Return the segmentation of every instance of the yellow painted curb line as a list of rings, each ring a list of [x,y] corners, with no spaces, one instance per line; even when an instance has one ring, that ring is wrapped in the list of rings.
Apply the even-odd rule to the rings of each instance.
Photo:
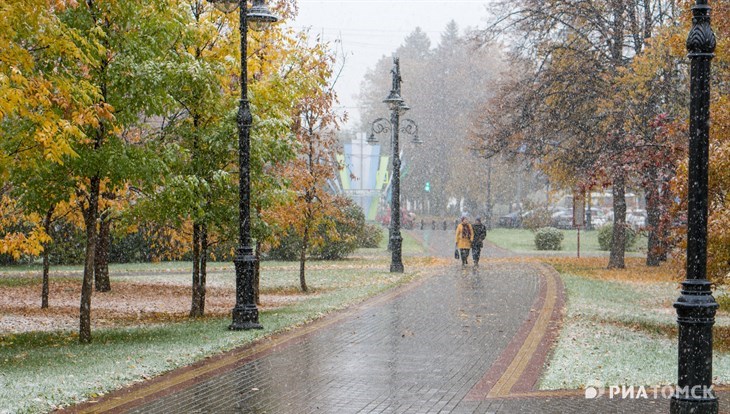
[[[489,392],[486,398],[501,398],[509,395],[512,388],[524,372],[532,356],[535,352],[546,333],[557,299],[557,285],[554,274],[541,265],[538,269],[546,282],[547,288],[545,300],[536,321],[526,339],[508,367]]]

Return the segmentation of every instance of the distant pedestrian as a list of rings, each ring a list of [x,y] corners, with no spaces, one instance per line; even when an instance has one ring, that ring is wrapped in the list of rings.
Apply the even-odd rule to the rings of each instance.
[[[462,267],[466,267],[468,260],[469,252],[472,246],[472,242],[474,238],[474,231],[472,227],[468,222],[467,217],[462,217],[461,222],[457,227],[456,232],[456,245],[459,250],[462,263]]]
[[[476,223],[472,226],[474,234],[474,237],[472,245],[472,255],[474,262],[474,266],[478,268],[482,246],[483,248],[483,242],[486,237],[487,230],[485,225],[481,223],[481,218],[476,218]]]

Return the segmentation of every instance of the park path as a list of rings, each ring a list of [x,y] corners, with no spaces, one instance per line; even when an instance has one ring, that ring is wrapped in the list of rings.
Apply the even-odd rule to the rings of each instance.
[[[481,268],[462,270],[458,261],[431,276],[373,298],[361,304],[301,328],[170,373],[141,384],[107,395],[99,401],[71,408],[76,412],[185,413],[570,413],[668,413],[668,400],[586,399],[580,390],[536,391],[536,384],[559,325],[563,303],[563,288],[557,273],[547,266],[514,258],[506,251],[487,245]],[[453,254],[453,231],[412,231],[412,235],[426,241],[433,255],[446,257]]]

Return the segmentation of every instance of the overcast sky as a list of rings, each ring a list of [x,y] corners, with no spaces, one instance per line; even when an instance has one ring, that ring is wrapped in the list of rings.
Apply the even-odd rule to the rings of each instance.
[[[333,42],[341,40],[341,47],[338,47],[338,56],[345,54],[344,67],[336,86],[342,108],[350,114],[351,120],[345,128],[351,127],[359,118],[357,103],[354,95],[358,93],[361,81],[367,69],[374,67],[376,62],[384,55],[390,55],[417,26],[431,37],[432,46],[436,45],[448,22],[454,19],[462,32],[465,28],[483,26],[487,13],[488,0],[454,0],[444,1],[422,0],[298,0],[299,14],[295,21],[287,23],[297,28],[311,27],[312,34],[322,34],[325,41]],[[383,91],[383,97],[387,95],[388,91]]]

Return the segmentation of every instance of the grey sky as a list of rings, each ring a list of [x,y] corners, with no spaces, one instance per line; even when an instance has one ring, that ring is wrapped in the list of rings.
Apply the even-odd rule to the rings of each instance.
[[[419,27],[430,36],[433,45],[437,44],[441,34],[449,21],[453,19],[462,31],[467,27],[483,26],[487,13],[488,0],[456,0],[444,1],[422,0],[299,0],[299,15],[295,21],[288,23],[297,28],[311,27],[312,34],[321,34],[325,41],[334,42],[341,38],[341,46],[337,42],[338,56],[345,54],[345,65],[336,86],[342,108],[350,114],[351,121],[344,128],[352,127],[359,118],[357,103],[354,95],[358,93],[360,84],[367,69],[372,68],[383,55],[389,55],[402,43],[405,36]],[[385,97],[388,91],[383,91]]]

